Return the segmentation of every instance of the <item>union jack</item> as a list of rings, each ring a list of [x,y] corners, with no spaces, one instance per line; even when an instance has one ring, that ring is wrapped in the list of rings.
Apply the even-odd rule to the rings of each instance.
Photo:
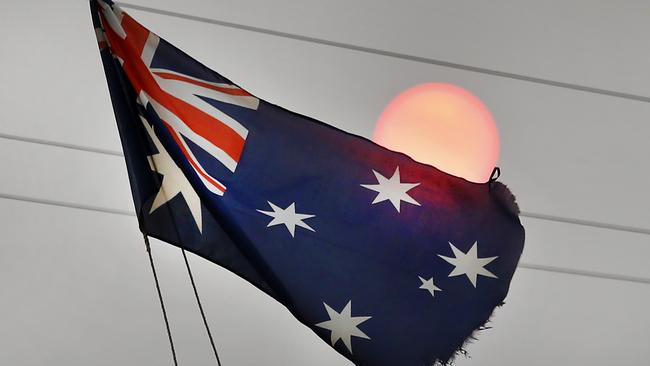
[[[259,104],[258,99],[236,85],[207,81],[172,70],[152,67],[152,62],[160,41],[159,37],[138,23],[115,4],[111,6],[102,1],[97,1],[101,7],[100,18],[103,28],[95,28],[100,48],[110,46],[112,54],[120,63],[135,90],[138,103],[145,107],[150,105],[162,121],[185,158],[206,187],[212,192],[218,195],[223,195],[226,189],[225,185],[207,171],[188,146],[186,139],[191,141],[216,159],[232,173],[237,168],[248,133],[247,129],[238,121],[202,98],[208,98],[257,111]]]

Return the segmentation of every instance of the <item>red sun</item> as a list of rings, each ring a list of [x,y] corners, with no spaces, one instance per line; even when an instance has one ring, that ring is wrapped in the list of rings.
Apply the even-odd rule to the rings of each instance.
[[[396,96],[383,111],[377,123],[372,140],[389,149],[405,153],[417,161],[431,165],[450,174],[461,177],[473,182],[483,183],[488,181],[499,157],[499,137],[495,122],[489,110],[478,98],[463,88],[449,84],[439,83],[426,83],[411,88]]]

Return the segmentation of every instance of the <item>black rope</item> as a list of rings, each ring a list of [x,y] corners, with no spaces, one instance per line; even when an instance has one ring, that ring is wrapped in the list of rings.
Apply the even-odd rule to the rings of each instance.
[[[495,167],[492,172],[490,178],[488,182],[488,188],[490,192],[493,185],[493,183],[499,178],[501,174],[500,168],[499,167]]]
[[[221,366],[221,364],[217,350],[205,315],[195,282],[193,276],[187,256],[185,250],[181,248],[181,249],[186,266],[197,303],[198,307],[200,311],[203,322],[208,336],[216,359],[218,365]]]
[[[171,332],[167,315],[157,275],[155,268],[148,237],[146,234],[143,234],[144,238],[144,241],[149,258],[150,263],[155,282],[161,308],[163,315],[168,337],[169,339],[171,351],[173,357],[174,365],[178,366],[178,364],[175,350]]]

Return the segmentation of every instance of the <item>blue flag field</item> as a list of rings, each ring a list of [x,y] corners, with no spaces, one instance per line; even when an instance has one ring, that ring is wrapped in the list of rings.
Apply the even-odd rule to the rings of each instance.
[[[113,3],[92,0],[92,17],[121,139],[138,220],[143,233],[192,252],[235,273],[286,306],[293,315],[344,356],[359,366],[420,366],[449,361],[475,331],[485,325],[496,306],[502,305],[523,249],[524,233],[513,196],[504,185],[493,181],[482,184],[469,182],[326,124],[266,102],[213,71],[146,29]]]

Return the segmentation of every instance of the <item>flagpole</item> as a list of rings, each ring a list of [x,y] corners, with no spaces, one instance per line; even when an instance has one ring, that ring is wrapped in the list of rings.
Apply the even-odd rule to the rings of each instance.
[[[153,275],[158,296],[163,316],[170,345],[170,347],[174,363],[175,366],[178,366],[178,364],[174,345],[170,328],[166,310],[161,292],[156,270],[154,264],[153,258],[149,241],[147,234],[143,234],[144,241],[146,249],[149,259]]]

